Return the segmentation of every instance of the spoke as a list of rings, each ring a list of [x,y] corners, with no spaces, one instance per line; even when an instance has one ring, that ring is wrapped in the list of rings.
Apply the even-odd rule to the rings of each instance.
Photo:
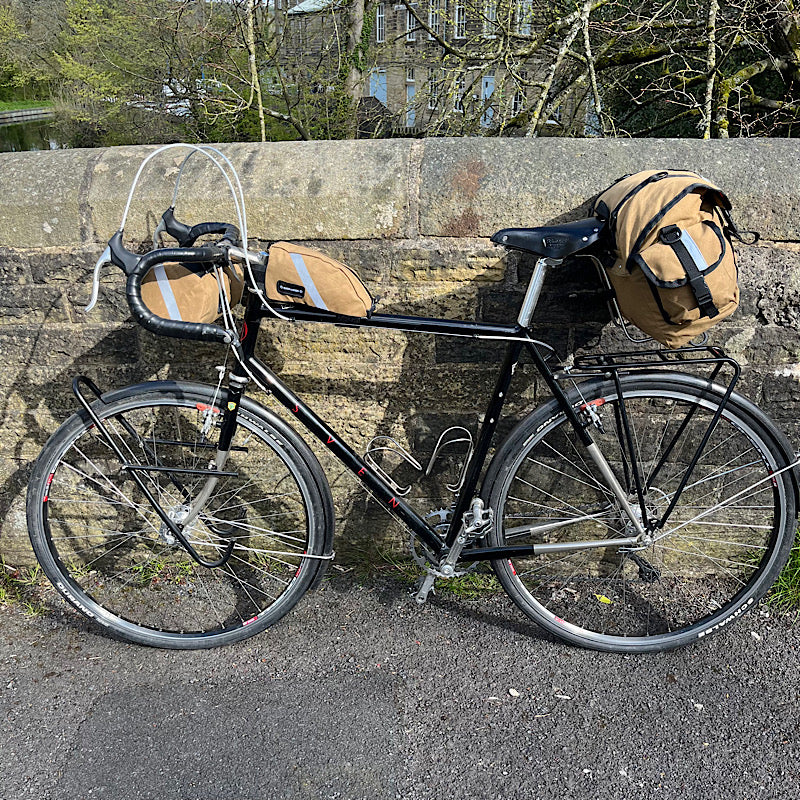
[[[606,491],[598,482],[594,480],[590,483],[574,476],[570,475],[562,470],[558,469],[539,460],[528,458],[528,461],[545,469],[553,472],[579,484],[587,486],[593,489],[603,489]]]
[[[532,484],[515,475],[515,479],[527,486],[559,503],[563,503],[566,507],[565,509],[555,508],[551,509],[562,515],[568,514],[569,509],[577,515],[582,516],[585,514],[582,511],[568,502],[550,493],[543,489]],[[521,498],[515,497],[508,497],[512,499],[531,505],[539,505],[533,501],[527,501]],[[617,532],[611,525],[598,518],[597,522],[612,531]]]
[[[685,550],[680,548],[668,546],[661,544],[659,546],[666,551],[673,552],[686,556],[698,558],[716,565],[726,573],[730,579],[734,580],[742,586],[746,586],[746,581],[744,581],[731,571],[726,565],[732,565],[748,569],[752,572],[754,568],[752,564],[734,561],[730,559],[726,559],[713,557],[695,550]],[[672,573],[680,577],[679,573]]]
[[[769,549],[769,545],[743,542],[738,542],[731,540],[725,540],[682,533],[679,540],[689,540],[738,547],[749,550],[765,550]],[[664,546],[660,544],[658,546]]]
[[[305,545],[306,539],[289,535],[295,533],[304,533],[304,530],[299,529],[282,532],[267,528],[260,527],[252,524],[248,524],[240,521],[232,521],[218,518],[214,516],[204,517],[203,521],[207,523],[209,521],[223,525],[228,525],[243,530],[258,533],[262,533],[296,542],[301,546]]]
[[[560,473],[579,482],[583,483],[610,495],[608,488],[598,480],[589,470],[589,468],[582,454],[575,446],[571,439],[566,438],[567,442],[576,456],[580,459],[584,467],[583,469],[573,462],[569,461],[565,455],[547,441],[543,441],[542,444],[556,455],[562,463],[567,463],[574,467],[577,472],[586,476],[591,483],[587,483],[565,473]],[[542,462],[536,461],[528,456],[526,460],[539,464],[553,470]]]

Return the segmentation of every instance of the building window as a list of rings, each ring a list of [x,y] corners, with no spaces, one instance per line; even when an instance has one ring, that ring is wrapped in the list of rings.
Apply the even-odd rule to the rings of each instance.
[[[374,69],[369,72],[369,95],[378,100],[385,105],[387,104],[387,83],[386,70]]]
[[[385,5],[382,3],[377,6],[376,23],[376,43],[381,43],[385,42]]]
[[[494,115],[494,109],[491,104],[491,100],[495,89],[495,77],[494,70],[490,70],[481,80],[481,99],[484,110],[481,119],[481,126],[487,128],[492,126]]]
[[[454,11],[454,38],[459,39],[466,38],[466,8],[464,0],[456,0]]]
[[[416,41],[416,30],[417,24],[414,16],[410,9],[406,9],[406,41]]]
[[[443,87],[443,82],[440,76],[438,76],[434,73],[431,73],[429,78],[428,97],[428,101],[427,106],[429,110],[435,110],[438,106]]]
[[[486,0],[484,8],[483,30],[484,36],[496,36],[497,20],[497,0]]]
[[[430,0],[430,3],[428,17],[428,26],[432,32],[428,34],[428,39],[434,39],[434,34],[441,36],[442,0]]]
[[[533,0],[515,0],[515,14],[516,30],[521,34],[526,35],[530,35],[532,30]]]
[[[514,94],[512,101],[512,114],[517,115],[522,112],[525,102],[525,95],[521,90],[517,90]]]
[[[415,127],[415,109],[414,105],[415,87],[413,84],[407,84],[406,89],[406,111],[405,115],[406,127],[411,128]]]
[[[453,110],[457,113],[464,113],[464,100],[465,82],[463,76],[456,79],[454,86],[455,92]]]
[[[413,83],[415,80],[415,70],[413,66],[406,67],[406,83]]]

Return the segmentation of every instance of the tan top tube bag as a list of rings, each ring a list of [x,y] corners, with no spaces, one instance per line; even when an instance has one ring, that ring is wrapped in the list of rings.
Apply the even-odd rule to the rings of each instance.
[[[371,316],[376,302],[360,279],[349,267],[317,250],[281,241],[270,245],[265,280],[265,290],[267,299],[303,305],[344,316],[360,318]]]

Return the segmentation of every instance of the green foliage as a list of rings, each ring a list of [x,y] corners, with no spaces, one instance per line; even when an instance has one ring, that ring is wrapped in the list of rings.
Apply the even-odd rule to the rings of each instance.
[[[794,545],[787,563],[767,596],[766,601],[769,608],[779,614],[787,616],[800,617],[800,540]]]
[[[52,102],[45,100],[28,100],[6,101],[0,100],[0,112],[21,110],[33,108],[38,108],[49,107],[53,105]]]
[[[40,70],[19,60],[16,55],[25,45],[26,38],[10,8],[0,5],[0,100],[11,101],[45,97],[47,92],[47,76]]]
[[[488,566],[478,564],[475,568],[463,575],[448,579],[439,579],[435,585],[435,590],[438,595],[445,596],[449,595],[465,599],[474,600],[501,592],[502,588],[494,574]],[[419,581],[423,574],[422,570],[409,556],[387,551],[380,551],[380,557],[391,569],[392,575],[411,587]]]
[[[44,596],[48,589],[48,585],[39,566],[18,569],[10,567],[0,558],[0,608],[15,606],[21,607],[26,613],[36,616],[41,615],[45,609]]]
[[[237,114],[213,117],[200,113],[191,121],[191,137],[199,141],[216,142],[253,142],[260,141],[260,128],[258,114],[256,108],[249,108]],[[267,115],[265,119],[266,131],[266,137],[268,141],[292,141],[298,138],[297,131],[288,124]]]

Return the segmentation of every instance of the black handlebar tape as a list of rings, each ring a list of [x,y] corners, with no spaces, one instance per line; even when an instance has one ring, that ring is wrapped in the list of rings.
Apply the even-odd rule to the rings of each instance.
[[[200,237],[206,235],[220,235],[234,245],[238,245],[240,241],[240,233],[238,228],[232,224],[220,222],[205,222],[194,225],[190,230],[185,241],[180,240],[182,246],[187,246],[192,244]]]
[[[156,250],[142,256],[135,268],[129,274],[126,287],[126,297],[133,316],[142,327],[156,334],[197,341],[230,343],[230,334],[219,326],[207,323],[196,323],[162,318],[152,313],[142,301],[141,290],[142,279],[156,265],[167,262],[213,262],[225,256],[225,251],[215,245],[196,248],[172,248]]]
[[[219,222],[205,222],[190,226],[177,220],[174,215],[174,209],[171,205],[163,214],[162,219],[166,232],[176,240],[183,247],[191,247],[197,239],[205,235],[221,235],[233,244],[238,246],[240,238],[240,233],[237,227],[229,223]]]

